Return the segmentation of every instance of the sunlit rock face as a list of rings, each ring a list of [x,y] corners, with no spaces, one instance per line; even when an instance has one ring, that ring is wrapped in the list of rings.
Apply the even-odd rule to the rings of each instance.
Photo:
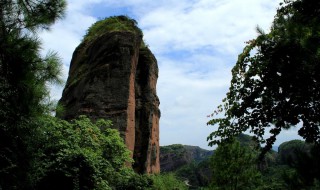
[[[142,32],[136,25],[135,21],[123,16],[119,16],[100,21],[92,26],[82,42],[75,50],[71,61],[68,79],[59,103],[63,108],[62,112],[57,114],[58,117],[69,120],[75,118],[80,115],[86,115],[93,120],[102,119],[110,119],[113,123],[113,128],[118,129],[132,155],[135,162],[132,167],[139,173],[160,173],[159,152],[159,120],[160,116],[159,101],[156,91],[156,87],[158,75],[158,68],[156,59],[152,53],[142,40]]]

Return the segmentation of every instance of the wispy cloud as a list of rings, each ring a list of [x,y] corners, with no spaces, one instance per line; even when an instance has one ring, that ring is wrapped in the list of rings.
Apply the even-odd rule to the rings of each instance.
[[[197,145],[208,149],[206,139],[210,132],[214,130],[214,127],[206,127],[207,115],[211,113],[221,101],[228,89],[231,78],[231,68],[235,63],[238,55],[244,46],[244,42],[254,38],[256,34],[255,29],[257,25],[267,31],[271,24],[280,0],[214,0],[160,0],[156,1],[140,0],[69,0],[66,18],[54,25],[51,32],[46,32],[41,35],[44,40],[44,50],[50,49],[58,51],[63,60],[66,78],[69,65],[73,51],[80,42],[88,27],[98,19],[119,14],[127,15],[136,19],[144,34],[144,39],[157,58],[159,66],[159,76],[157,90],[161,102],[160,107],[162,114],[160,122],[160,141],[162,145],[166,145],[176,143]],[[52,93],[56,99],[61,95],[61,88],[54,88]]]

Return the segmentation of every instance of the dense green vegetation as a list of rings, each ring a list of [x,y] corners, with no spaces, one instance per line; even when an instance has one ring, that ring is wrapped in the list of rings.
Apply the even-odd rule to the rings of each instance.
[[[191,189],[208,186],[211,179],[212,178],[210,166],[210,155],[212,155],[213,151],[204,150],[199,147],[177,144],[172,144],[174,145],[162,146],[160,148],[160,164],[162,173],[172,173],[176,176],[181,180],[188,181],[189,187]]]
[[[179,179],[183,179],[188,181],[189,187],[190,185],[189,189],[197,189],[201,188],[208,187],[210,183],[212,180],[212,171],[210,168],[210,157],[208,157],[204,160],[199,162],[194,161],[188,164],[182,166],[173,172]]]
[[[211,159],[211,163],[213,175],[211,182],[210,188],[215,189],[284,189],[319,189],[319,182],[317,176],[319,173],[318,161],[314,161],[319,157],[310,151],[316,148],[318,153],[318,149],[313,145],[304,143],[303,141],[297,140],[288,141],[280,145],[279,152],[269,151],[266,155],[264,160],[260,162],[258,152],[251,146],[247,143],[242,142],[244,135],[248,140],[249,136],[241,134],[242,137],[228,143],[230,144],[219,145]]]
[[[228,189],[232,190],[243,189],[253,189],[261,184],[261,177],[256,164],[257,155],[254,151],[250,146],[240,146],[240,141],[235,140],[230,143],[218,146],[212,157],[211,166],[213,171],[212,184],[213,187],[219,187],[219,189]]]
[[[261,173],[263,174],[264,188],[283,189],[319,189],[319,163],[318,159],[319,153],[319,149],[317,145],[309,144],[299,140],[293,140],[284,143],[280,145],[279,151],[275,156],[275,161],[270,165],[262,170]]]
[[[35,189],[123,189],[143,189],[152,185],[151,179],[137,174],[131,169],[127,167],[124,163],[131,162],[130,153],[127,149],[118,131],[110,128],[110,121],[100,120],[93,124],[88,117],[81,116],[77,119],[69,122],[48,116],[38,121],[39,127],[38,128],[39,132],[35,139],[31,142],[33,150],[32,168],[29,175]],[[57,183],[57,181],[63,181],[63,183]]]
[[[167,173],[169,174],[154,175],[150,177],[153,179],[154,184],[153,189],[160,190],[176,190],[174,189],[181,190],[187,190],[188,188],[188,187],[180,178],[180,180],[172,173]]]
[[[174,145],[165,146],[161,146],[161,151],[164,155],[165,154],[173,152],[176,154],[179,152],[180,154],[180,152],[184,152],[185,150],[183,145],[181,144],[172,144]]]
[[[186,163],[169,172],[164,172],[165,174],[177,176],[178,179],[189,182],[188,189],[256,189],[263,190],[272,189],[276,190],[299,189],[319,189],[319,150],[316,146],[304,142],[300,140],[294,140],[282,143],[279,147],[279,152],[271,151],[267,152],[263,161],[259,160],[259,153],[252,144],[256,144],[252,137],[247,135],[242,134],[230,144],[220,145],[214,152],[213,156],[208,155],[203,161],[197,162]],[[173,149],[166,145],[165,150],[171,149],[169,154],[180,153],[184,145],[172,145]],[[180,162],[180,160],[172,160],[175,162]]]
[[[37,121],[41,118],[43,114],[49,114],[50,108],[47,85],[49,82],[59,82],[60,64],[59,59],[54,52],[50,52],[44,57],[40,56],[40,41],[38,40],[37,31],[44,29],[48,29],[55,21],[63,16],[66,4],[64,0],[43,1],[27,0],[16,1],[8,0],[1,0],[0,5],[0,98],[0,189],[29,189],[33,182],[29,178],[29,172],[32,165],[32,161],[33,157],[31,149],[32,144],[30,143],[33,138],[37,138]]]
[[[103,34],[107,32],[122,31],[124,31],[136,33],[142,36],[142,32],[137,26],[137,22],[133,19],[130,18],[126,16],[114,16],[112,17],[106,18],[94,23],[88,30],[86,35],[85,35],[83,40],[86,41],[90,41]]]

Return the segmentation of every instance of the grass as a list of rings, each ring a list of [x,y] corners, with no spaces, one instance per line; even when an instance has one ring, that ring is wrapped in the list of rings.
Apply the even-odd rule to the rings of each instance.
[[[133,19],[130,18],[126,16],[114,16],[96,22],[88,29],[86,35],[85,35],[83,40],[85,41],[94,39],[102,34],[107,33],[105,32],[121,31],[125,31],[137,33],[141,35],[142,35],[142,31],[137,27],[137,22]]]

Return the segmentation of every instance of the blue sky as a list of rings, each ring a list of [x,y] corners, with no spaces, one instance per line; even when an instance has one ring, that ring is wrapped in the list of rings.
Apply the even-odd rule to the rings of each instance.
[[[258,25],[267,32],[271,24],[280,0],[159,0],[155,1],[145,0],[68,0],[68,6],[65,18],[55,24],[49,32],[43,32],[40,36],[43,41],[43,52],[50,50],[58,52],[63,62],[63,78],[67,80],[69,65],[73,51],[79,44],[87,29],[98,19],[116,15],[126,15],[136,20],[144,35],[144,39],[158,60],[159,72],[157,91],[160,101],[160,107],[162,115],[160,121],[160,145],[179,144],[195,145],[207,149],[213,149],[207,146],[206,137],[216,128],[212,126],[206,126],[207,116],[213,112],[224,97],[228,89],[231,78],[231,69],[235,64],[238,56],[247,41],[256,37],[256,29]],[[296,130],[283,131],[276,144],[287,140],[298,138]],[[53,86],[51,90],[51,99],[60,99],[63,87]]]

